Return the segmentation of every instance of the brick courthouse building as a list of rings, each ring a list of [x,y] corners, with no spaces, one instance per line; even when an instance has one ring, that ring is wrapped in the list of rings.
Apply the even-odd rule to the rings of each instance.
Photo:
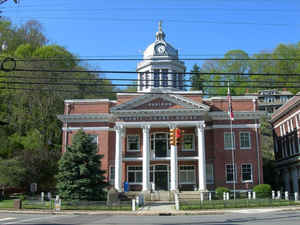
[[[232,97],[232,106],[235,116],[232,127],[234,137],[230,135],[231,128],[228,113],[228,102],[227,97],[202,98],[201,91],[183,91],[183,80],[185,69],[184,63],[178,59],[178,51],[165,41],[165,35],[160,26],[156,35],[156,39],[144,52],[144,60],[137,65],[138,83],[138,92],[129,94],[121,93],[117,94],[117,100],[99,99],[71,100],[65,100],[65,113],[57,117],[63,122],[63,151],[67,150],[66,146],[72,143],[72,136],[80,129],[94,136],[100,154],[104,156],[102,160],[102,168],[106,171],[107,179],[117,190],[121,191],[126,180],[129,184],[129,189],[148,191],[152,189],[157,190],[213,190],[219,186],[224,186],[232,189],[234,179],[233,160],[236,168],[236,190],[244,190],[263,182],[262,171],[262,163],[260,151],[260,137],[258,120],[261,114],[257,109],[257,98],[248,96]],[[170,136],[169,131],[173,128],[179,128],[184,131],[181,143],[176,147],[170,146],[169,142]],[[234,161],[232,155],[232,148],[234,153]]]

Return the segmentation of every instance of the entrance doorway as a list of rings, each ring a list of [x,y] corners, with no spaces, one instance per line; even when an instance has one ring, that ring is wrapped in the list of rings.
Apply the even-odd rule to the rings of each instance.
[[[164,157],[168,157],[170,156],[169,143],[169,134],[167,133],[153,133],[151,136],[151,149],[154,154],[154,157],[158,157],[159,158]]]
[[[169,190],[169,166],[167,165],[154,165],[150,167],[150,182],[155,184],[154,185],[155,190]]]

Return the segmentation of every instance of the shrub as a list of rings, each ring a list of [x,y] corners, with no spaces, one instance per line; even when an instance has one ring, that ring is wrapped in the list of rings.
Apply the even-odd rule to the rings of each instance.
[[[270,185],[268,184],[258,184],[260,185],[256,185],[253,189],[254,193],[255,191],[256,193],[257,198],[267,198],[271,196],[272,189]]]
[[[216,193],[217,198],[219,199],[223,199],[223,193],[226,192],[230,192],[230,191],[228,188],[224,187],[217,187],[215,191]]]

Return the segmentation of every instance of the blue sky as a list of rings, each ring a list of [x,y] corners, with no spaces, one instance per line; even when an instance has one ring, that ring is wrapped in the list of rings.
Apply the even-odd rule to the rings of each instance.
[[[166,34],[166,41],[178,49],[181,58],[198,57],[220,57],[229,50],[241,49],[251,54],[263,51],[272,51],[279,43],[292,44],[300,42],[300,0],[294,0],[181,0],[131,0],[127,1],[117,0],[106,1],[102,0],[53,0],[49,1],[33,0],[21,0],[19,5],[14,5],[12,0],[0,6],[4,16],[9,18],[17,25],[25,22],[30,19],[37,19],[43,26],[45,32],[51,43],[55,43],[65,47],[80,58],[93,57],[115,57],[132,58],[140,57],[147,46],[154,41],[159,19],[163,21],[163,29]],[[137,62],[133,61],[112,61],[108,62],[99,61],[91,63],[91,68],[106,70],[135,70]],[[186,64],[188,72],[195,63],[201,64],[201,61],[188,61]],[[118,76],[114,74],[111,78]]]

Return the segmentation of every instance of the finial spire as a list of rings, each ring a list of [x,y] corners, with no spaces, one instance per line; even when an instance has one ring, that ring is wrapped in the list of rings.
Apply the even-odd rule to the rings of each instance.
[[[162,30],[162,22],[160,19],[159,23],[158,32],[156,32],[156,39],[157,41],[161,41],[164,40],[165,36],[164,32]]]
[[[162,20],[160,20],[159,23],[159,32],[162,32]]]

